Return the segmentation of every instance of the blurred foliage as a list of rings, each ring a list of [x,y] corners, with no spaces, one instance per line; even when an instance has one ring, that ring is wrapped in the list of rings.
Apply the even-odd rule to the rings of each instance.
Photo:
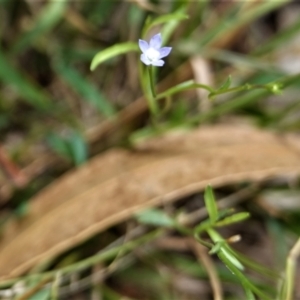
[[[158,81],[177,71],[182,65],[191,63],[191,58],[199,56],[208,62],[215,86],[221,88],[246,84],[261,85],[274,81],[282,83],[283,94],[274,95],[268,90],[245,91],[241,90],[213,101],[209,110],[203,110],[195,93],[180,94],[173,99],[172,106],[163,117],[165,129],[176,126],[192,127],[201,123],[234,121],[249,122],[276,130],[299,132],[300,122],[299,90],[300,86],[298,43],[300,38],[299,5],[296,1],[138,1],[68,1],[0,0],[0,20],[1,40],[0,53],[0,146],[5,148],[14,162],[22,168],[28,166],[43,154],[55,153],[66,163],[49,167],[40,162],[42,186],[50,181],[73,165],[77,166],[87,161],[91,155],[98,152],[97,143],[106,143],[100,139],[91,141],[91,133],[107,120],[118,120],[120,111],[135,101],[146,90],[139,82],[139,54],[128,50],[137,50],[137,41],[149,29],[151,33],[162,31],[165,41],[174,48],[165,67],[156,73]],[[131,242],[126,251],[120,246],[107,260],[114,259],[123,252],[130,253],[113,272],[107,267],[107,277],[114,272],[106,282],[101,276],[101,284],[94,284],[93,275],[102,260],[96,259],[85,273],[79,273],[81,265],[74,272],[78,280],[90,276],[87,284],[75,291],[81,299],[101,299],[120,299],[126,296],[131,299],[211,299],[211,291],[207,289],[208,273],[189,251],[174,250],[167,253],[161,249],[146,250],[132,259],[132,254],[137,246],[153,238],[145,235],[138,243]],[[260,224],[260,228],[255,234],[274,244],[276,267],[283,269],[290,248],[299,232],[299,206],[291,212],[274,214],[263,206],[250,202],[244,206]],[[243,295],[237,286],[237,279],[222,265],[216,264],[218,274],[225,286],[226,299],[242,299]],[[125,140],[149,136],[149,116],[142,114],[140,119],[127,126],[120,126],[119,131],[125,131]],[[152,225],[172,227],[173,220],[159,210],[152,210],[139,215],[140,222]],[[4,208],[16,207],[15,200],[20,204],[13,214],[21,214],[26,207],[26,186],[21,193],[16,192]],[[274,293],[274,286],[268,280],[257,277],[250,280],[248,286],[252,287],[254,283],[266,292]],[[55,299],[57,292],[54,287],[42,290],[27,299]],[[124,135],[113,135],[109,146],[124,145]],[[101,65],[91,72],[89,64],[98,52]],[[208,206],[211,219],[216,221],[217,215],[216,206]],[[287,179],[278,189],[288,192],[291,184]],[[1,217],[1,225],[11,218],[5,208]],[[117,239],[123,231],[114,227],[110,233]],[[299,202],[299,184],[295,182],[293,187],[297,195],[295,203]],[[127,46],[115,52],[111,51],[117,43]],[[192,293],[180,282],[188,282],[194,289]],[[0,187],[7,185],[5,177],[0,177]],[[30,279],[29,288],[41,283]],[[64,295],[72,294],[72,288],[66,288]],[[267,183],[261,189],[275,188]],[[207,191],[206,198],[214,197]],[[49,265],[54,270],[57,262]],[[253,250],[254,256],[261,255]],[[217,234],[210,232],[217,240]],[[92,255],[99,250],[92,249]],[[249,291],[248,299],[252,297]]]

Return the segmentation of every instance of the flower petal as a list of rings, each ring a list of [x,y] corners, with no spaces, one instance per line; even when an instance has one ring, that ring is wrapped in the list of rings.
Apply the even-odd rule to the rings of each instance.
[[[139,46],[141,50],[143,53],[147,51],[149,48],[149,44],[147,43],[148,42],[140,39],[139,39]]]
[[[162,60],[155,60],[157,61],[153,61],[152,64],[154,66],[159,66],[159,67],[163,66],[165,62]]]
[[[162,42],[161,35],[160,33],[159,33],[155,35],[151,38],[150,43],[150,47],[151,47],[157,50],[161,47]]]
[[[172,47],[164,47],[158,50],[160,54],[159,58],[161,58],[165,57],[169,55],[172,49]]]
[[[150,61],[145,54],[141,54],[140,58],[142,62],[146,65],[150,65],[152,63]]]

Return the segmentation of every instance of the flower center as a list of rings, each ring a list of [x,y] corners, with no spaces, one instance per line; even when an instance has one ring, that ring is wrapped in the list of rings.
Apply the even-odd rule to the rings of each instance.
[[[149,48],[146,53],[147,58],[151,61],[155,61],[159,59],[160,54],[159,51],[158,51],[153,48]]]

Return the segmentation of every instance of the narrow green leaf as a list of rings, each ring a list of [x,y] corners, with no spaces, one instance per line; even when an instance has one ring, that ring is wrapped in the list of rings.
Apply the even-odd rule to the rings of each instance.
[[[218,211],[215,199],[212,188],[208,185],[205,190],[204,196],[205,204],[207,210],[211,221],[213,224],[218,218]]]
[[[218,252],[217,252],[219,256],[220,252],[226,257],[226,259],[230,261],[234,266],[240,270],[243,270],[244,268],[244,267],[234,255],[234,253],[233,253],[226,248],[226,243],[222,237],[218,232],[213,229],[207,229],[207,232],[215,244],[220,244],[221,246]]]
[[[28,298],[26,299],[31,300],[46,300],[50,299],[50,296],[51,292],[50,288],[45,288],[41,290],[40,290],[36,293]]]
[[[252,291],[254,293],[259,296],[259,299],[267,300],[271,300],[271,298],[259,289],[253,284],[249,281],[247,277],[240,271],[239,267],[237,267],[236,262],[237,261],[239,266],[240,262],[238,260],[234,260],[234,253],[226,248],[228,244],[224,244],[226,245],[220,249],[222,250],[217,253],[217,254],[220,259],[227,267],[238,279],[240,281],[244,288],[246,287]],[[208,229],[207,231],[211,239],[216,243],[222,240],[223,240],[219,233],[212,229]]]
[[[68,137],[61,137],[55,133],[50,133],[47,137],[47,141],[51,148],[59,154],[73,161],[73,163],[77,166],[87,161],[88,155],[88,150],[87,145],[80,133],[76,131],[71,131]]]
[[[51,99],[37,86],[27,78],[25,74],[20,71],[11,64],[5,54],[4,54],[0,48],[0,80],[7,84],[15,87],[19,94],[21,98],[25,100],[29,103],[37,108],[45,110],[52,106]]]
[[[90,67],[91,71],[95,70],[97,66],[107,60],[119,55],[124,54],[131,51],[137,51],[139,50],[138,45],[138,43],[128,42],[125,43],[117,44],[108,48],[97,53],[93,59]]]
[[[74,162],[75,165],[78,166],[82,164],[87,161],[88,155],[88,151],[87,144],[80,133],[76,131],[74,131],[70,136],[68,141],[69,143],[70,150],[72,154],[72,158]]]
[[[160,16],[152,21],[149,25],[149,29],[154,26],[157,25],[171,21],[176,20],[181,20],[188,19],[189,17],[188,15],[180,13],[175,12],[175,13],[168,14]]]
[[[209,252],[210,255],[215,254],[220,251],[221,247],[224,245],[225,241],[220,241],[218,242],[213,246]]]
[[[244,270],[244,266],[239,262],[239,260],[228,251],[227,250],[225,247],[221,247],[220,250],[233,265],[237,268],[242,271]]]
[[[253,293],[250,288],[249,288],[245,285],[243,285],[244,290],[246,295],[247,300],[254,300],[256,299]]]
[[[56,0],[52,0],[42,11],[35,21],[33,27],[27,32],[22,34],[21,37],[17,41],[13,48],[13,52],[19,52],[23,51],[32,44],[35,40],[44,35],[52,29],[63,17],[65,10],[67,6],[68,2],[67,0],[62,0],[58,1]]]
[[[151,21],[146,22],[146,24],[143,30],[143,32],[142,36],[145,37],[145,36],[151,28],[157,25],[158,25],[172,21],[178,21],[186,19],[190,18],[189,17],[188,15],[182,13],[174,12],[174,13],[163,15],[158,17]]]
[[[136,214],[137,220],[141,223],[149,225],[159,226],[170,227],[174,227],[174,221],[166,214],[162,210],[156,209],[149,209]]]
[[[243,221],[249,218],[250,217],[250,213],[246,212],[239,212],[241,213],[237,213],[231,216],[229,216],[220,221],[218,221],[215,225],[215,226],[220,227],[228,225],[239,222]]]
[[[248,279],[232,262],[232,261],[228,259],[226,255],[221,251],[219,251],[218,254],[218,256],[220,259],[227,267],[238,279],[245,289],[246,288],[247,288],[260,297],[258,298],[264,300],[268,300],[275,299],[273,298],[275,297],[271,298],[264,292],[259,289],[250,281]]]
[[[231,83],[231,75],[229,75],[225,82],[219,87],[218,91],[224,91],[228,89],[230,87]]]
[[[64,78],[70,85],[82,98],[84,100],[88,101],[96,107],[98,111],[109,117],[114,115],[115,111],[113,107],[109,102],[97,89],[93,84],[89,82],[76,70],[70,66],[67,66],[63,61],[59,59],[60,60],[55,60],[53,65],[58,74]]]
[[[59,154],[63,156],[71,159],[68,146],[65,140],[55,133],[49,133],[46,138],[47,142],[52,149]]]

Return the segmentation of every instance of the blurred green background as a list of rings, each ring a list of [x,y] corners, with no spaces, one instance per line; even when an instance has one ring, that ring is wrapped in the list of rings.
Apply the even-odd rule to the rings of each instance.
[[[144,100],[137,100],[143,95],[139,82],[139,53],[133,52],[105,61],[92,73],[90,66],[93,57],[100,51],[123,42],[137,42],[141,36],[146,20],[173,13],[174,18],[153,27],[147,38],[158,32],[163,32],[166,45],[174,47],[168,58],[165,67],[158,70],[157,76],[158,82],[170,77],[168,86],[180,83],[181,76],[216,86],[221,86],[231,74],[233,86],[249,83],[258,85],[278,81],[282,83],[282,93],[273,94],[265,90],[251,90],[222,96],[210,103],[206,95],[196,92],[189,92],[175,97],[171,108],[162,120],[164,124],[189,127],[213,123],[249,124],[281,132],[299,132],[300,102],[299,94],[300,82],[300,5],[298,1],[204,1],[138,0],[134,1],[86,0],[67,1],[59,0],[0,0],[0,25],[1,29],[0,68],[0,182],[1,225],[13,215],[26,215],[27,201],[39,190],[72,168],[80,165],[105,149],[117,146],[130,146],[130,137],[138,131],[144,134],[149,128],[149,116]],[[156,279],[150,265],[140,267],[140,263],[130,270],[133,289],[139,283],[149,290],[147,275],[152,281],[153,295],[151,299],[194,299],[168,288],[171,279],[163,276]],[[160,253],[153,260],[165,261],[177,270],[183,268],[191,276],[204,276],[202,267],[196,266],[190,258]],[[299,235],[298,207],[295,211],[295,216],[283,227],[273,220],[267,224],[273,234],[282,237],[286,228]],[[233,285],[235,280],[221,267],[221,275]],[[107,287],[106,299],[122,299]],[[186,14],[189,19],[175,19],[177,14]],[[127,275],[121,271],[118,275],[121,283]],[[284,248],[282,257],[288,252]]]

